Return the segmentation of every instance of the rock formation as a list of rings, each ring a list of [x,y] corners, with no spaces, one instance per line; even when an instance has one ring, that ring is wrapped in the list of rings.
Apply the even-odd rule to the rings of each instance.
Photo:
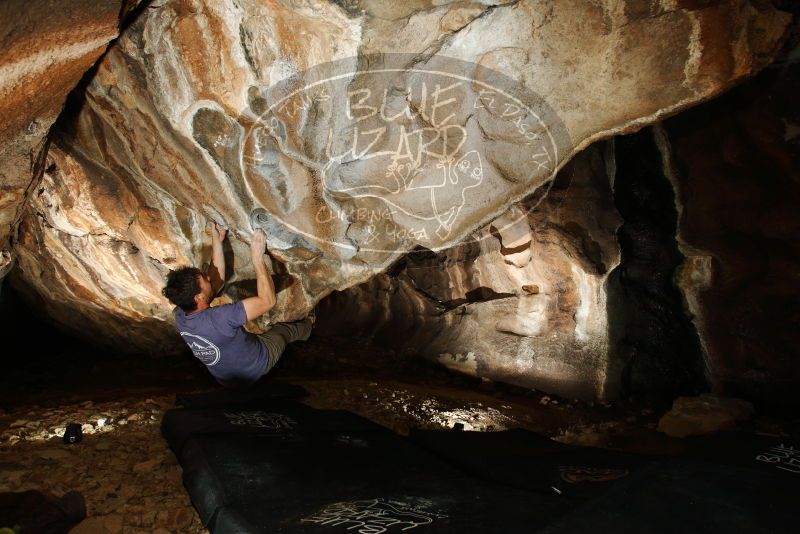
[[[417,251],[408,254],[386,274],[373,277],[369,282],[332,296],[321,303],[319,331],[329,334],[347,332],[356,338],[426,357],[458,372],[585,398],[615,397],[619,389],[619,373],[609,367],[609,319],[606,290],[607,275],[619,264],[620,256],[615,234],[622,221],[615,207],[611,186],[614,170],[613,145],[599,143],[582,152],[565,167],[541,203],[535,196],[519,203],[466,240],[464,244],[441,252]]]
[[[118,0],[99,3],[91,0],[8,0],[0,4],[0,279],[12,265],[12,250],[9,241],[19,220],[27,194],[41,169],[46,147],[45,137],[61,111],[68,94],[118,35],[120,22],[139,4],[138,0]]]
[[[268,210],[260,222],[269,232],[275,271],[293,277],[270,320],[296,319],[328,293],[365,281],[417,246],[443,251],[504,212],[518,220],[510,206],[537,190],[543,199],[554,172],[591,141],[634,130],[715,95],[770,63],[791,17],[756,2],[586,2],[536,1],[463,3],[325,2],[320,0],[283,2],[173,0],[146,8],[99,64],[74,118],[54,140],[44,178],[27,208],[18,243],[20,284],[47,303],[46,310],[63,326],[128,350],[164,351],[177,345],[169,324],[169,307],[158,291],[168,268],[203,261],[202,228],[207,220],[223,221],[231,228],[231,296],[247,289],[249,214],[257,206]],[[571,282],[557,291],[575,301],[568,307],[544,286],[523,298],[522,279],[491,284],[520,299],[496,299],[496,306],[514,309],[503,329],[521,336],[541,335],[555,340],[545,353],[563,349],[562,330],[535,319],[541,307],[578,310],[571,336],[602,346],[604,317],[585,316],[602,298],[601,277],[615,261],[607,226],[614,213],[603,213],[600,225],[605,233],[588,259],[557,259],[548,268],[564,271]],[[509,226],[503,247],[516,250],[524,244],[526,230]],[[526,362],[511,362],[503,373],[525,373]],[[503,261],[524,262],[528,254],[521,249]]]
[[[752,417],[754,410],[753,405],[749,402],[734,398],[727,398],[711,394],[705,394],[698,397],[680,397],[675,400],[670,411],[660,418],[658,425],[658,430],[672,437],[683,438],[689,436],[699,436],[735,428],[737,422],[747,421]]]
[[[561,173],[545,202],[528,214],[529,230],[507,236],[487,226],[462,247],[437,254],[412,253],[384,274],[321,302],[319,329],[331,335],[347,333],[373,344],[395,347],[431,359],[461,372],[571,396],[599,397],[619,395],[660,402],[710,389],[719,394],[740,396],[772,408],[791,406],[799,372],[794,330],[800,314],[797,278],[800,231],[796,217],[800,154],[794,93],[800,74],[798,63],[789,61],[766,71],[726,95],[667,120],[661,125],[590,147],[576,157]],[[590,344],[580,343],[581,318],[589,315],[595,321]],[[579,280],[592,279],[590,300],[564,289],[580,286]],[[524,303],[555,299],[559,307],[526,307]],[[580,314],[581,303],[592,302],[591,314]],[[541,211],[551,214],[545,221],[535,219]],[[511,323],[528,326],[530,330],[508,328]],[[562,345],[549,347],[551,336]],[[527,264],[534,251],[543,251]]]
[[[800,79],[800,64],[789,61],[768,70],[725,96],[665,122],[660,138],[667,173],[674,185],[679,216],[677,238],[685,261],[677,279],[707,358],[711,381],[717,393],[745,398],[782,407],[795,398],[800,365],[796,331],[800,320],[800,228],[797,206],[800,199],[800,112],[795,95]]]

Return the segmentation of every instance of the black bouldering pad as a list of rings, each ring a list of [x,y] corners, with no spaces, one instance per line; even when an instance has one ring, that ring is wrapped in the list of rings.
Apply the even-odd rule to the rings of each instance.
[[[177,456],[189,438],[205,435],[234,435],[267,436],[277,441],[297,441],[313,435],[353,432],[379,434],[395,437],[390,431],[350,412],[341,410],[317,410],[295,401],[283,399],[260,399],[262,400],[230,404],[222,407],[195,409],[167,410],[162,420],[162,433]]]
[[[289,401],[272,400],[255,407],[239,405],[213,410],[172,410],[165,415],[162,430],[184,469],[184,483],[203,522],[213,533],[280,532],[363,532],[400,532],[411,526],[425,532],[523,532],[542,527],[576,505],[555,495],[524,492],[483,481],[460,472],[406,439],[349,412],[317,410]],[[347,529],[359,524],[358,530]]]
[[[658,460],[657,458],[597,448],[569,446],[529,431],[518,429],[501,432],[411,431],[410,439],[438,457],[463,471],[482,479],[526,490],[559,494],[569,498],[591,498],[600,495],[616,482],[648,464]]]
[[[761,435],[745,432],[731,431],[698,438],[689,438],[690,450],[687,456],[706,462],[759,470],[770,473],[793,474],[800,480],[800,450],[796,448],[797,440],[783,437]]]
[[[544,532],[561,534],[586,532],[588,528],[598,532],[637,533],[643,532],[672,533],[696,532],[713,533],[769,533],[796,532],[796,512],[800,479],[741,466],[708,462],[689,457],[681,457],[654,464],[621,481],[603,495],[550,525]]]
[[[426,525],[424,532],[515,532],[545,525],[573,507],[569,501],[548,495],[536,495],[482,483],[447,467],[402,440],[392,443],[350,439],[345,444],[316,439],[312,442],[284,443],[282,448],[263,436],[252,438],[248,436],[218,437],[206,436],[189,440],[184,451],[184,463],[195,467],[186,471],[184,481],[191,495],[205,495],[195,503],[203,520],[213,532],[346,532],[341,524],[355,525],[362,521],[373,528],[390,519],[399,525],[415,516],[418,523]]]
[[[690,438],[685,441],[687,452],[650,465],[623,479],[606,493],[552,524],[545,532],[559,533],[584,532],[588,524],[598,531],[611,530],[618,532],[684,532],[743,533],[796,532],[795,518],[800,488],[800,452],[791,440],[742,432],[727,432],[700,438]]]

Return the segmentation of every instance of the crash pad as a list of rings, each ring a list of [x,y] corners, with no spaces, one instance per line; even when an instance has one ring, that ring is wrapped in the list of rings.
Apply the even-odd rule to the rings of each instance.
[[[645,465],[659,460],[659,457],[641,455],[598,448],[570,446],[526,430],[517,429],[499,432],[470,432],[415,430],[410,433],[410,439],[436,456],[463,471],[479,478],[525,490],[554,493],[571,498],[592,498],[604,492],[617,481],[628,476]]]
[[[674,533],[695,532],[724,533],[761,533],[796,532],[796,515],[799,481],[787,475],[725,463],[706,462],[693,457],[677,457],[647,467],[617,484],[607,492],[557,520],[547,527],[543,532],[557,534],[586,532],[588,525],[596,532]]]
[[[408,440],[376,424],[345,411],[317,410],[293,401],[273,399],[249,405],[239,404],[207,410],[174,409],[166,413],[161,429],[184,469],[184,483],[203,522],[212,533],[283,532],[399,532],[414,528],[426,532],[519,532],[540,528],[574,508],[575,504],[554,494],[534,494],[480,480],[453,467]]]

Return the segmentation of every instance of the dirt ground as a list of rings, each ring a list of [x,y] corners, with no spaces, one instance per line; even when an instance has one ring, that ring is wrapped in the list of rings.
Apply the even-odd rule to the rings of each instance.
[[[59,496],[69,491],[80,491],[87,503],[87,518],[70,532],[79,533],[186,533],[205,532],[182,484],[180,467],[160,434],[160,421],[164,411],[173,407],[176,394],[218,389],[202,367],[188,356],[182,359],[139,360],[67,355],[60,360],[43,365],[33,360],[4,376],[0,384],[5,392],[0,420],[0,493],[36,490]],[[660,413],[616,405],[584,403],[461,376],[386,352],[350,346],[334,340],[318,340],[293,346],[265,382],[282,381],[303,385],[311,395],[304,401],[313,407],[350,410],[405,435],[413,428],[451,428],[458,423],[467,431],[497,431],[513,428],[526,428],[563,442],[646,452],[677,452],[684,446],[682,440],[669,439],[654,430]],[[85,439],[79,444],[65,445],[61,440],[67,423],[81,423]],[[769,431],[779,431],[782,423],[761,419],[757,423]]]

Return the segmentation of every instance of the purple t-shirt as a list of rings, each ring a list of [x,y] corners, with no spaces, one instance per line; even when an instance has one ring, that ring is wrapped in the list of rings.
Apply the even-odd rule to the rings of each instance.
[[[262,376],[267,366],[267,350],[265,345],[258,340],[256,336],[245,331],[242,326],[247,320],[243,302],[239,302],[214,307],[188,315],[178,307],[173,310],[178,331],[194,354],[208,369],[220,384],[227,387],[240,387],[252,384]]]

